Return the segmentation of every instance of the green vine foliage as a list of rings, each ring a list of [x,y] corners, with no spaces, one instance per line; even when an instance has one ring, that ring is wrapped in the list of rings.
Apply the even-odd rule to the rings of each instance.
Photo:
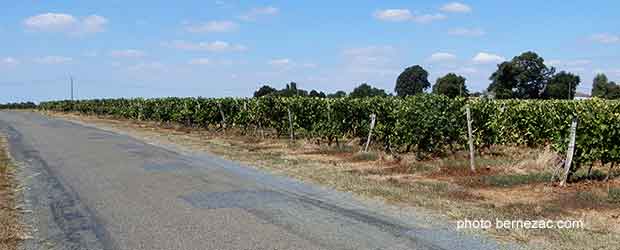
[[[559,153],[563,154],[567,151],[570,126],[573,117],[579,118],[574,161],[579,165],[598,161],[604,163],[620,161],[620,101],[595,99],[581,101],[559,100],[498,100],[451,98],[439,95],[422,94],[408,97],[340,98],[329,99],[313,97],[210,98],[199,98],[110,99],[42,102],[39,109],[56,111],[115,116],[130,119],[175,123],[193,127],[209,128],[225,126],[239,128],[244,131],[250,128],[272,129],[279,136],[288,136],[289,130],[288,113],[290,109],[295,138],[306,138],[330,143],[345,139],[359,138],[361,143],[365,141],[369,131],[371,113],[377,116],[376,128],[373,132],[373,143],[381,143],[385,149],[400,152],[412,150],[421,155],[431,155],[467,147],[467,130],[465,108],[469,107],[472,113],[473,138],[477,149],[483,149],[491,145],[521,145],[534,147],[549,145]]]

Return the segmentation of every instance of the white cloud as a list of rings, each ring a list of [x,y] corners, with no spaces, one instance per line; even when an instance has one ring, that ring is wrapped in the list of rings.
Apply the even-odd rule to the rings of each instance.
[[[195,24],[189,25],[185,27],[185,30],[192,33],[200,33],[221,32],[229,32],[237,30],[239,26],[238,25],[237,23],[230,21],[208,21],[210,22],[199,24]]]
[[[590,40],[601,43],[609,44],[614,43],[620,42],[620,36],[607,33],[601,33],[599,34],[595,34],[591,36],[590,35]]]
[[[211,60],[207,58],[196,58],[198,59],[193,59],[189,61],[189,64],[194,65],[206,65],[211,64]]]
[[[224,52],[246,51],[247,49],[245,46],[237,44],[231,44],[227,42],[220,41],[208,42],[202,42],[196,43],[178,40],[163,44],[166,45],[165,46],[181,50],[196,51]]]
[[[413,16],[411,12],[407,9],[385,9],[387,10],[382,10],[376,11],[373,15],[375,18],[384,21],[394,21],[392,22],[406,21],[411,20]]]
[[[4,58],[0,58],[0,66],[14,66],[20,63],[19,62],[17,59],[16,59],[12,57],[6,57]]]
[[[80,33],[95,33],[102,32],[105,30],[105,26],[108,22],[109,21],[105,18],[101,16],[96,15],[92,15],[83,19],[81,24],[78,28],[77,32]]]
[[[438,52],[433,54],[426,60],[429,62],[441,62],[452,61],[456,59],[456,57],[454,54],[442,52]]]
[[[288,66],[292,64],[292,61],[290,59],[286,58],[282,58],[280,59],[274,59],[269,61],[268,64],[272,65],[273,66]]]
[[[442,14],[428,14],[416,15],[412,14],[410,10],[406,9],[386,9],[384,10],[379,10],[373,13],[373,17],[379,20],[384,21],[397,22],[412,21],[420,23],[428,23],[433,21],[442,20],[447,17]]]
[[[474,64],[483,64],[500,63],[506,60],[505,58],[495,54],[485,53],[486,52],[481,52],[474,56],[472,60]]]
[[[113,57],[134,58],[140,58],[145,56],[147,54],[146,53],[140,50],[132,49],[129,49],[125,50],[117,50],[110,52],[110,55]]]
[[[246,21],[254,21],[258,19],[259,17],[264,16],[271,16],[276,15],[279,13],[279,9],[271,6],[256,8],[255,8],[244,14],[238,17],[240,19]]]
[[[486,34],[487,33],[483,30],[479,28],[454,28],[456,29],[449,30],[448,33],[449,35],[458,36],[470,36],[468,37],[482,36]]]
[[[74,17],[68,14],[56,13],[46,13],[30,17],[24,20],[23,24],[29,29],[35,31],[65,31],[75,25],[79,21]]]
[[[48,32],[65,32],[73,34],[85,34],[103,32],[108,21],[106,18],[96,15],[92,15],[79,19],[71,15],[62,13],[46,13],[26,18],[23,22],[23,24],[29,31]]]
[[[46,56],[48,57],[43,57],[34,59],[35,62],[41,64],[64,64],[73,61],[73,59],[69,57],[55,56]]]
[[[468,13],[472,11],[472,8],[469,6],[465,4],[457,2],[453,2],[446,4],[441,7],[440,10],[445,12],[460,13]]]

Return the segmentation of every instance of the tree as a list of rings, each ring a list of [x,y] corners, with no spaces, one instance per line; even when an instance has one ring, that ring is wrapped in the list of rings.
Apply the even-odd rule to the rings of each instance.
[[[264,85],[256,91],[254,93],[254,97],[259,97],[269,95],[277,92],[278,91],[274,88],[267,85]]]
[[[298,89],[297,87],[297,83],[293,82],[287,84],[285,89],[283,89],[277,92],[277,95],[286,97],[299,96],[307,96],[308,94],[308,92],[302,89]]]
[[[607,99],[620,99],[620,86],[615,83],[616,82],[613,82],[609,83],[606,96]]]
[[[597,74],[593,81],[593,85],[591,93],[592,97],[596,97],[610,99],[620,99],[620,86],[613,82],[609,82],[607,76],[604,74]]]
[[[544,63],[544,59],[533,52],[529,51],[515,57],[511,61],[502,63],[498,67],[497,71],[490,76],[491,84],[488,88],[488,91],[493,92],[496,98],[503,99],[507,98],[536,99],[542,97],[544,89],[555,72],[554,67],[548,68]]]
[[[325,93],[316,91],[317,90],[313,90],[311,91],[310,91],[309,95],[310,97],[314,97],[325,98],[326,97]]]
[[[406,68],[398,77],[396,82],[395,91],[397,95],[402,97],[412,95],[418,94],[423,92],[431,86],[430,82],[428,80],[428,72],[418,65]]]
[[[593,81],[593,84],[591,94],[592,97],[596,97],[605,98],[607,94],[608,88],[608,79],[606,75],[604,74],[597,74]]]
[[[545,89],[544,94],[544,98],[551,99],[574,99],[577,85],[579,85],[580,81],[580,77],[576,75],[563,71],[561,71],[550,79]]]
[[[514,68],[512,63],[508,62],[504,62],[498,65],[498,70],[491,75],[490,79],[492,82],[488,88],[487,91],[492,93],[493,96],[498,99],[506,99],[513,98],[513,90],[516,89],[517,84],[516,77],[517,74]]]
[[[438,78],[433,88],[433,93],[438,94],[442,94],[452,98],[459,96],[467,96],[469,93],[465,85],[466,80],[464,77],[457,75],[453,73],[449,73],[443,77]]]
[[[385,90],[376,88],[371,86],[366,83],[363,83],[357,87],[351,92],[349,96],[355,98],[372,97],[376,96],[380,96],[385,97],[383,96],[388,96]]]
[[[337,92],[330,94],[327,95],[328,98],[342,98],[347,96],[347,93],[344,91],[337,91]]]

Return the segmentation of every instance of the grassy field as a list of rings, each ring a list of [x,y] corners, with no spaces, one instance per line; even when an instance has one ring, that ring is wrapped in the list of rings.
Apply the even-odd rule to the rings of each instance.
[[[16,186],[14,180],[13,171],[10,159],[7,153],[7,143],[5,138],[0,134],[0,250],[12,250],[16,249],[20,241],[24,238],[23,229],[19,222],[18,217],[19,214],[16,208],[15,191]]]
[[[576,174],[580,181],[561,188],[550,182],[552,169],[557,163],[556,153],[544,148],[494,146],[484,151],[477,159],[478,172],[472,173],[469,169],[469,160],[466,152],[456,152],[420,161],[413,155],[392,156],[377,149],[368,153],[361,153],[358,141],[351,141],[339,147],[322,145],[309,141],[298,140],[294,144],[285,139],[250,137],[233,131],[219,132],[153,123],[114,119],[107,117],[81,116],[73,114],[47,113],[52,116],[93,124],[102,128],[119,131],[153,142],[176,144],[195,151],[206,151],[275,173],[357,194],[362,198],[381,199],[398,206],[413,206],[433,211],[439,216],[446,217],[455,222],[464,219],[540,219],[563,220],[571,219],[583,221],[584,229],[560,229],[528,230],[508,229],[468,230],[468,232],[489,234],[501,240],[515,241],[528,245],[527,249],[615,249],[620,239],[620,177],[606,182],[602,180],[607,170],[595,165],[589,177],[585,170]]]

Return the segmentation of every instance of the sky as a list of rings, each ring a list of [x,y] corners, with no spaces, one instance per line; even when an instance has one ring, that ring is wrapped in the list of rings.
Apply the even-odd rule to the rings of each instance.
[[[333,92],[340,90],[350,91],[359,84],[366,83],[392,92],[398,75],[407,67],[420,64],[430,73],[429,80],[432,84],[439,77],[452,71],[465,77],[470,91],[483,91],[489,84],[489,76],[501,62],[527,51],[536,51],[548,65],[580,75],[582,82],[577,91],[589,93],[593,77],[598,73],[605,73],[610,80],[620,82],[620,0],[598,1],[525,0],[515,1],[479,0],[463,1],[370,1],[364,0],[316,1],[150,0],[63,1],[21,0],[0,2],[0,70],[0,102],[57,100],[70,98],[69,81],[73,76],[76,98],[191,96],[215,97],[228,96],[251,96],[256,89],[266,83],[280,89],[293,80],[300,88]]]

